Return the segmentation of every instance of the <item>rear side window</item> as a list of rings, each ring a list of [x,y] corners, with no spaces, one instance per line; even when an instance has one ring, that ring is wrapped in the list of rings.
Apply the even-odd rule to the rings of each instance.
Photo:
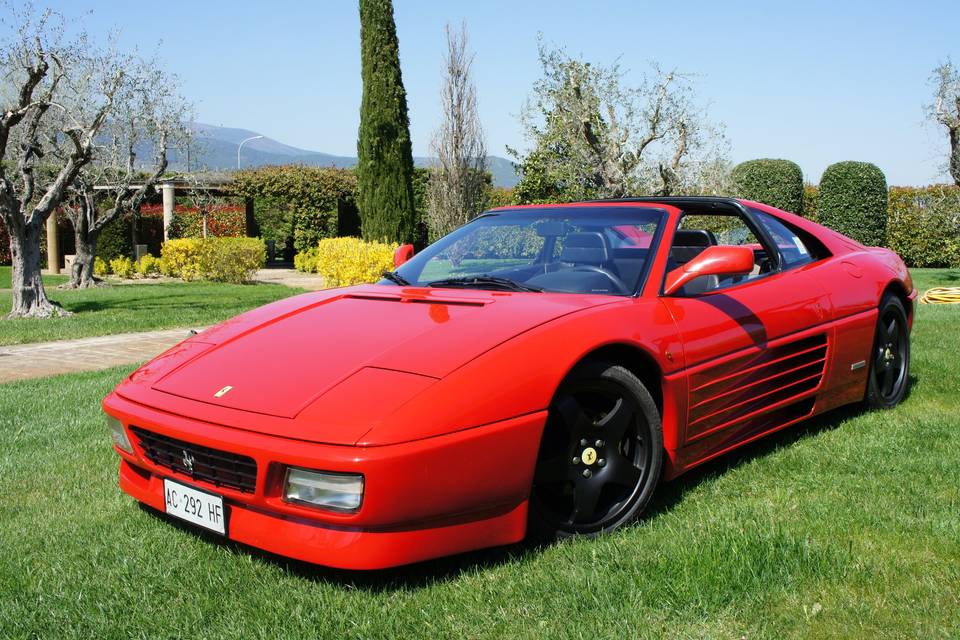
[[[754,209],[753,212],[756,218],[773,239],[783,259],[783,267],[787,269],[809,263],[815,259],[811,251],[798,235],[774,217],[758,210]]]

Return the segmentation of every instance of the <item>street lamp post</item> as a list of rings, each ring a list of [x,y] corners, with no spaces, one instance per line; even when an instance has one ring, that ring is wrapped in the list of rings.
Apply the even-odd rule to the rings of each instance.
[[[250,141],[263,138],[265,137],[262,135],[257,135],[248,138],[241,141],[238,147],[237,154],[237,169],[240,170],[241,158],[241,150],[244,144]]]

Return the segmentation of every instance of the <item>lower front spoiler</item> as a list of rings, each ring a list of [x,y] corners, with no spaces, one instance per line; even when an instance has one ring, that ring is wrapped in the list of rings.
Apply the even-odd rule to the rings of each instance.
[[[286,557],[334,568],[359,570],[382,569],[468,551],[518,542],[526,535],[527,502],[462,521],[450,520],[434,525],[426,523],[423,527],[385,530],[367,530],[359,528],[335,526],[281,514],[271,513],[252,506],[225,500],[229,506],[228,539]],[[134,468],[127,460],[121,460],[119,482],[121,489],[139,501],[160,512],[164,512],[163,478]]]

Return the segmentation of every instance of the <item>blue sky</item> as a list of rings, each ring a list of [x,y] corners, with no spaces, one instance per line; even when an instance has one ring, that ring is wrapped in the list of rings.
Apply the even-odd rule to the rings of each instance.
[[[669,2],[641,0],[630,2],[507,1],[459,2],[394,0],[404,80],[408,95],[415,155],[425,155],[432,129],[437,122],[444,23],[466,20],[472,41],[481,115],[491,153],[506,156],[504,146],[526,147],[516,116],[539,73],[537,35],[600,64],[619,58],[626,69],[641,73],[650,61],[696,75],[699,96],[709,104],[712,118],[725,124],[734,162],[757,157],[785,157],[800,163],[807,180],[815,183],[828,163],[851,159],[875,162],[885,171],[891,184],[924,184],[941,178],[947,144],[945,133],[925,121],[923,107],[932,92],[927,80],[934,67],[949,56],[960,62],[960,3],[956,0],[917,0],[913,2],[824,0],[782,2],[745,0]],[[85,24],[95,33],[119,26],[123,43],[158,52],[169,70],[181,76],[185,95],[196,104],[198,120],[212,124],[252,129],[290,145],[341,155],[354,155],[360,97],[359,28],[356,2],[346,0],[246,2],[165,0],[161,5],[100,0],[62,0],[50,4],[73,17],[89,9]]]

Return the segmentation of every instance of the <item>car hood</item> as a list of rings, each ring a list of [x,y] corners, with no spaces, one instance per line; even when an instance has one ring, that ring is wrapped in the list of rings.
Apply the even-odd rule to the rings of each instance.
[[[141,380],[134,400],[164,407],[164,397],[174,396],[233,411],[249,412],[277,418],[294,419],[318,399],[355,374],[370,381],[368,400],[373,407],[380,403],[380,395],[389,396],[383,410],[400,405],[409,396],[420,391],[472,359],[523,332],[564,315],[620,299],[609,296],[498,292],[470,290],[407,288],[371,285],[305,295],[253,311],[196,336],[193,341],[196,346]],[[391,376],[371,375],[371,371],[412,373],[416,381],[398,380],[398,388],[384,389],[376,381],[389,385]],[[298,434],[313,441],[332,441],[321,433]],[[148,383],[152,393],[146,395],[144,385]],[[274,427],[263,430],[279,434]],[[282,435],[292,435],[286,427]]]

